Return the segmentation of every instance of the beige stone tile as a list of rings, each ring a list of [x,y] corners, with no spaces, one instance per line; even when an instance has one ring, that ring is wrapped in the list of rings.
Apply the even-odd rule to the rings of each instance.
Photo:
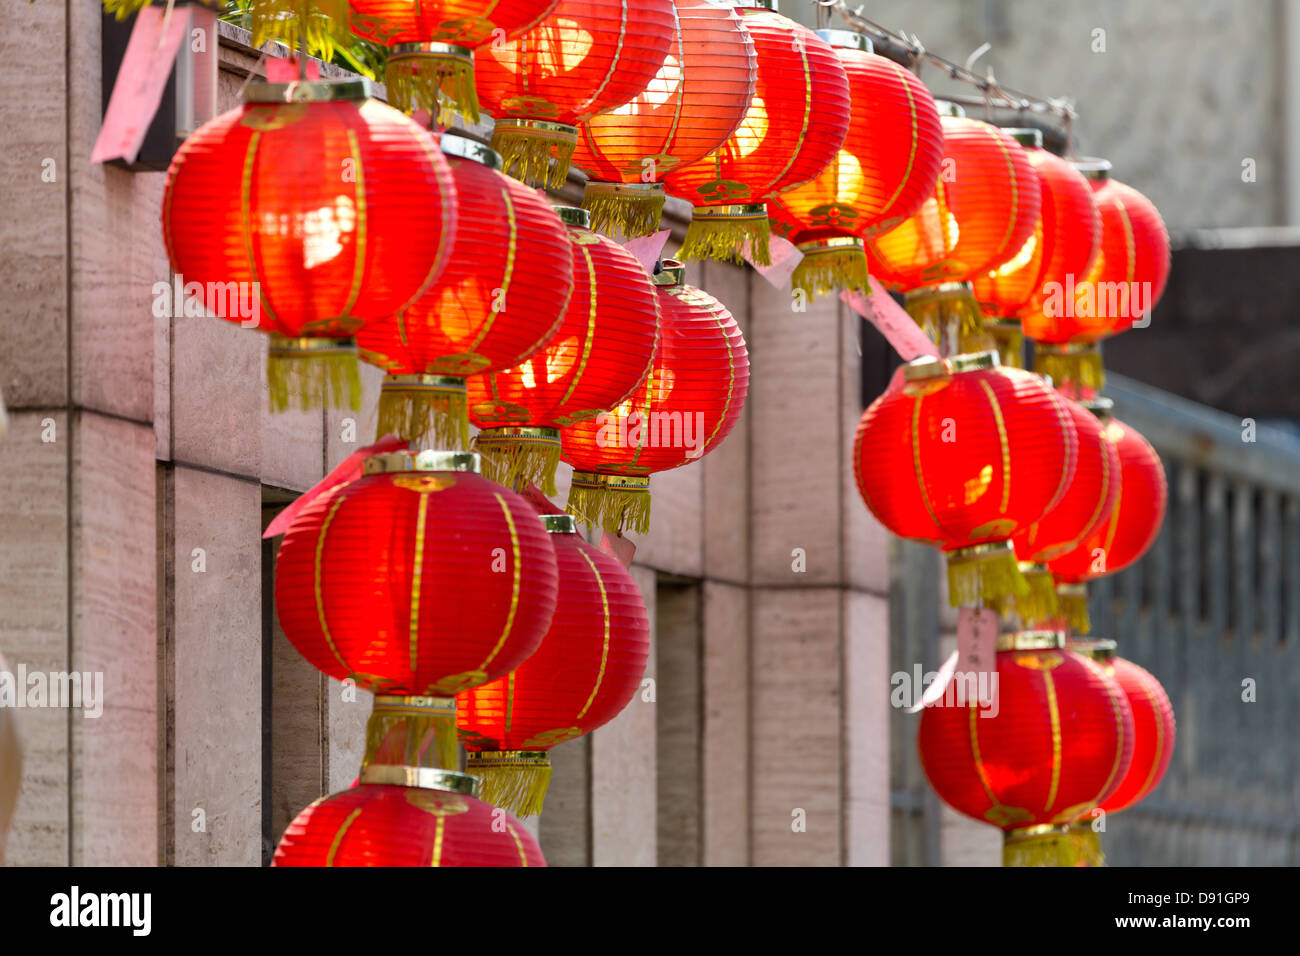
[[[750,815],[749,782],[749,593],[743,588],[706,581],[703,586],[703,702],[702,757],[703,779],[703,864],[710,866],[745,866],[749,860]]]
[[[260,865],[262,840],[261,707],[261,493],[257,483],[181,467],[175,468],[174,793],[175,861],[177,865]],[[205,571],[193,571],[196,547],[204,549]],[[206,830],[194,832],[195,809],[204,810]],[[214,622],[221,639],[213,640]]]
[[[589,766],[591,737],[583,737],[559,745],[551,750],[552,775],[539,825],[539,842],[549,866],[583,867],[591,865],[591,836],[589,826],[591,803]]]
[[[10,410],[8,430],[0,442],[0,521],[0,648],[14,674],[21,664],[31,673],[68,670],[68,511],[67,460],[70,438],[65,414]],[[66,865],[69,861],[68,712],[49,708],[15,710],[14,715],[23,755],[23,780],[6,856],[9,865]],[[43,432],[55,441],[42,442]],[[53,431],[41,422],[52,421]]]
[[[697,577],[701,575],[703,558],[701,542],[704,466],[700,460],[674,469],[652,475],[650,485],[652,500],[650,530],[646,535],[628,534],[637,544],[636,561],[643,565],[679,575]]]
[[[54,3],[11,3],[0,40],[0,59],[14,66],[0,75],[0,120],[5,136],[5,174],[0,183],[0,249],[0,285],[5,291],[0,313],[6,346],[0,353],[0,392],[11,411],[25,406],[48,407],[67,403],[67,193],[70,171],[68,163],[85,164],[85,154],[68,153],[65,107],[67,92],[67,4]]]
[[[349,787],[358,776],[365,749],[365,727],[373,705],[373,696],[370,692],[321,676],[328,723],[328,792],[336,792]]]
[[[158,862],[157,803],[158,795],[156,509],[157,478],[152,428],[83,411],[77,418],[73,491],[73,671],[102,675],[102,716],[91,718],[72,712],[73,865],[154,865]]]
[[[889,686],[889,624],[887,599],[866,592],[844,592],[844,700],[845,822],[846,864],[853,866],[888,866],[890,861],[891,788],[888,726],[891,717],[886,690]]]
[[[842,604],[838,589],[756,591],[752,608],[751,770],[752,864],[758,866],[840,865],[844,813],[840,797],[842,758],[841,711],[841,652]],[[795,826],[801,819],[807,829],[797,833]]]
[[[171,424],[173,455],[178,463],[196,465],[255,479],[260,477],[263,418],[268,401],[265,377],[266,335],[217,318],[184,316],[173,319],[172,344]]]
[[[856,312],[841,304],[839,309],[841,333],[841,435],[837,449],[839,455],[844,517],[841,533],[845,559],[846,585],[888,595],[890,583],[890,571],[886,555],[890,534],[869,511],[858,490],[854,472],[854,437],[862,414],[861,357],[859,346],[860,319]]]

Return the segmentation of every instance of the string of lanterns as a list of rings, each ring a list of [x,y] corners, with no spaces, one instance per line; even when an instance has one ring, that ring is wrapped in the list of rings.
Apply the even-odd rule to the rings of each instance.
[[[687,282],[683,262],[665,258],[649,270],[621,243],[656,229],[667,193],[691,202],[692,221],[679,257],[768,264],[778,239],[802,254],[791,287],[806,295],[890,288],[938,348],[909,363],[864,413],[854,443],[855,478],[867,507],[891,532],[944,550],[952,605],[995,608],[1008,622],[996,645],[1000,709],[925,707],[918,741],[929,782],[957,810],[1004,829],[1007,864],[1100,864],[1103,856],[1088,817],[1129,807],[1159,783],[1175,741],[1172,710],[1156,679],[1087,634],[1085,582],[1132,565],[1152,544],[1164,515],[1166,491],[1160,460],[1141,436],[1109,414],[1098,342],[1144,322],[1168,278],[1169,242],[1157,210],[1135,190],[1109,177],[1109,164],[1051,155],[1036,130],[1003,130],[935,99],[915,73],[878,54],[863,32],[804,29],[764,2],[681,0],[250,0],[255,42],[274,37],[326,54],[349,33],[386,45],[389,106],[371,98],[367,82],[308,80],[251,84],[242,105],[203,126],[180,147],[165,184],[162,227],[173,271],[196,283],[205,309],[227,319],[230,288],[256,288],[256,330],[269,336],[267,385],[273,409],[359,404],[358,358],[385,370],[376,440],[286,512],[274,596],[284,634],[315,668],[376,693],[358,784],[313,803],[287,828],[276,865],[545,865],[535,840],[514,817],[540,813],[550,775],[549,749],[604,725],[630,702],[647,663],[647,608],[623,562],[578,535],[576,519],[609,535],[650,531],[650,475],[694,462],[726,440],[746,402],[750,362],[740,326],[722,302]],[[572,165],[588,174],[582,208],[553,205],[535,186],[562,186]],[[484,108],[495,120],[490,146],[444,131],[455,115],[476,122]],[[545,501],[561,459],[575,469],[565,515]],[[1023,338],[1034,342],[1035,371],[1024,368]],[[428,110],[430,130],[401,112]]]

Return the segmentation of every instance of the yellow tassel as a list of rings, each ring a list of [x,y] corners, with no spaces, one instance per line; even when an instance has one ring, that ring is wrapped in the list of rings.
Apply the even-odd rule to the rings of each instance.
[[[983,315],[969,283],[955,282],[919,288],[905,295],[905,309],[931,339],[942,346],[947,341],[957,343],[956,351],[961,354],[967,351],[962,343],[975,340],[984,334]]]
[[[437,697],[377,695],[366,728],[366,747],[362,768],[372,764],[391,765],[457,770],[459,762],[459,742],[456,727],[455,697]]]
[[[994,319],[984,318],[980,331],[959,336],[959,349],[962,354],[993,350],[998,352],[1000,364],[1005,367],[1024,368],[1023,351],[1024,338],[1019,319]]]
[[[481,430],[474,438],[474,450],[481,455],[482,474],[489,479],[518,491],[530,484],[537,485],[546,496],[557,495],[555,477],[561,453],[561,443],[558,429],[537,427],[521,427],[507,426]]]
[[[1063,387],[1071,394],[1077,393],[1080,387],[1095,393],[1103,388],[1105,381],[1104,369],[1100,352],[1095,346],[1076,347],[1072,346],[1056,347],[1040,345],[1035,347],[1034,368],[1038,373],[1049,376],[1057,387]]]
[[[1105,865],[1101,855],[1099,838],[1087,827],[1083,827],[1094,839],[1086,839],[1077,827],[1055,826],[1036,826],[1008,832],[1004,838],[1003,867],[1085,867]]]
[[[998,545],[981,545],[949,552],[947,558],[947,569],[950,604],[955,607],[982,604],[996,606],[998,601],[1008,595],[1027,596],[1029,588],[1020,572],[1010,545],[1003,543]]]
[[[576,128],[565,125],[505,118],[497,121],[490,147],[502,156],[503,172],[532,186],[559,189],[565,185],[576,143]]]
[[[347,0],[249,0],[247,6],[253,46],[259,47],[268,40],[276,40],[296,51],[300,44],[300,34],[305,29],[308,52],[326,61],[332,60],[336,46],[347,46],[353,39],[349,26]]]
[[[683,261],[693,261],[707,259],[743,264],[746,251],[755,265],[767,266],[771,264],[770,247],[770,227],[765,205],[759,204],[753,207],[760,211],[756,214],[740,214],[736,215],[710,214],[705,207],[696,209],[676,258]]]
[[[267,376],[270,409],[276,413],[291,409],[345,408],[356,411],[360,409],[361,387],[356,348],[351,339],[289,339],[273,334],[268,352]]]
[[[419,440],[427,447],[449,450],[459,450],[468,447],[469,439],[465,380],[454,376],[390,376],[385,377],[379,400],[377,438],[390,434],[409,441]]]
[[[467,772],[478,778],[481,784],[480,798],[491,805],[504,809],[516,817],[536,816],[541,814],[552,773],[549,755],[544,751],[482,751],[467,754]]]
[[[480,109],[474,81],[473,61],[468,51],[456,46],[434,43],[413,45],[421,48],[415,51],[392,52],[386,64],[385,80],[390,104],[405,111],[423,109],[439,113],[441,125],[452,125],[455,116],[459,114],[469,125],[480,122]]]
[[[1057,617],[1059,610],[1054,579],[1045,566],[1031,563],[1020,563],[1019,568],[1027,586],[1027,594],[1005,596],[1000,603],[1000,615],[1007,618],[1013,613],[1018,615],[1024,628],[1031,628]]]
[[[1081,635],[1090,633],[1091,628],[1089,616],[1086,585],[1057,585],[1057,596],[1059,612],[1065,619],[1072,633]]]
[[[590,213],[592,229],[610,236],[619,233],[628,239],[653,233],[659,224],[665,199],[662,186],[655,184],[632,184],[588,182],[584,194],[582,206]]]
[[[627,529],[642,534],[648,533],[651,502],[648,477],[602,475],[590,473],[575,472],[571,486],[566,511],[584,521],[589,527],[594,525],[615,534]]]
[[[805,254],[791,276],[792,287],[803,291],[810,302],[820,294],[833,293],[842,289],[865,291],[869,288],[867,263],[861,244],[853,245],[808,247],[800,245],[800,251]]]

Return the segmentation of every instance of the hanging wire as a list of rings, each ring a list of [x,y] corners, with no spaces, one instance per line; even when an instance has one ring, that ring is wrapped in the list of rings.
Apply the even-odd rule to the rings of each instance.
[[[1078,115],[1071,100],[1063,97],[1044,99],[999,83],[990,70],[984,77],[974,72],[974,64],[989,48],[987,43],[977,49],[963,65],[928,51],[916,36],[889,29],[862,15],[862,5],[850,10],[844,0],[816,0],[820,17],[822,8],[833,10],[857,31],[901,49],[910,58],[912,71],[919,77],[923,63],[940,68],[951,79],[974,87],[980,92],[973,97],[949,96],[942,97],[965,105],[984,106],[989,115],[994,108],[1009,110],[1023,115],[1027,113],[1044,114],[1055,119],[1061,125],[1068,149],[1072,149],[1071,136],[1073,122]]]

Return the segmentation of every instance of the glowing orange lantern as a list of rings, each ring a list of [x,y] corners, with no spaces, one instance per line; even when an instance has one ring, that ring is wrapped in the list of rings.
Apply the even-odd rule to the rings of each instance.
[[[664,181],[668,192],[693,203],[692,221],[677,257],[684,260],[710,258],[740,262],[746,252],[757,264],[770,264],[768,217],[765,204],[773,195],[818,176],[837,156],[849,126],[850,110],[848,82],[844,67],[830,46],[812,31],[761,6],[762,0],[752,0],[754,6],[736,5],[756,48],[756,82],[754,96],[742,124],[723,144],[699,161],[674,168]]]
[[[664,201],[663,178],[680,165],[698,160],[722,144],[738,128],[750,105],[755,83],[755,47],[738,14],[731,8],[705,0],[673,0],[678,24],[675,38],[661,69],[645,90],[624,105],[583,122],[572,162],[590,175],[582,205],[591,211],[593,228],[606,233],[616,227],[629,237],[650,233],[658,222]]]
[[[535,185],[545,184],[557,188],[564,185],[576,141],[577,125],[624,104],[642,92],[661,69],[676,33],[672,0],[564,0],[536,27],[512,40],[482,47],[475,55],[477,97],[495,119],[491,146],[503,155],[506,172]]]
[[[939,702],[923,709],[918,741],[923,769],[932,787],[947,804],[965,815],[998,827],[1004,831],[1004,866],[1072,866],[1088,862],[1069,826],[1106,800],[1124,778],[1133,758],[1134,720],[1123,692],[1096,662],[1064,648],[1062,631],[1033,632],[999,636],[995,686],[986,705],[971,699]]]
[[[591,732],[611,720],[629,703],[640,685],[649,654],[649,624],[644,603],[634,580],[620,561],[581,539],[570,515],[544,515],[543,520],[553,537],[559,573],[559,589],[554,617],[540,649],[507,676],[458,695],[458,728],[468,754],[467,771],[482,779],[484,799],[520,816],[540,814],[550,776],[549,750],[553,746]]]
[[[365,328],[357,339],[363,359],[387,371],[380,398],[378,432],[415,440],[429,431],[441,448],[463,447],[468,440],[465,377],[512,367],[547,343],[561,323],[573,289],[572,250],[564,225],[539,193],[500,173],[500,157],[485,147],[463,138],[445,135],[442,142],[457,186],[464,229],[456,235],[447,266],[438,281],[409,306]]]
[[[370,98],[366,81],[250,84],[245,104],[205,124],[182,144],[169,169],[162,205],[163,235],[177,283],[214,315],[271,333],[268,378],[272,408],[317,406],[323,402],[359,406],[360,389],[353,338],[364,326],[402,309],[437,278],[446,262],[456,224],[455,185],[447,164],[423,130],[395,110]]]
[[[865,412],[857,430],[854,457],[858,487],[869,509],[893,534],[941,546],[947,554],[949,595],[952,605],[966,605],[1026,592],[1009,539],[1030,526],[1061,499],[1075,472],[1076,435],[1063,402],[1040,377],[1024,370],[1000,367],[995,353],[991,351],[945,359],[919,358],[908,364],[902,379],[884,392]]]
[[[554,478],[560,455],[560,428],[590,419],[623,403],[647,377],[659,340],[658,300],[653,284],[638,259],[620,245],[590,230],[587,211],[572,207],[557,207],[557,212],[566,223],[573,250],[573,291],[561,326],[548,345],[514,368],[468,378],[470,417],[481,428],[473,444],[483,456],[485,475],[511,487],[536,482],[546,495],[556,494]]]
[[[873,52],[870,40],[861,34],[834,30],[818,32],[833,48],[847,75],[851,105],[850,122],[844,141],[832,162],[807,183],[785,189],[767,204],[772,231],[796,244],[804,256],[792,276],[792,285],[812,297],[839,287],[866,289],[867,269],[862,240],[889,231],[915,212],[934,190],[943,153],[943,133],[935,102],[925,85],[912,72]]]
[[[472,123],[479,122],[479,106],[475,90],[473,50],[489,42],[509,39],[532,28],[555,7],[557,0],[494,0],[489,5],[471,0],[348,0],[351,8],[350,25],[353,32],[363,38],[388,47],[385,81],[391,103],[404,110],[423,108],[437,115],[441,108],[459,113]]]

